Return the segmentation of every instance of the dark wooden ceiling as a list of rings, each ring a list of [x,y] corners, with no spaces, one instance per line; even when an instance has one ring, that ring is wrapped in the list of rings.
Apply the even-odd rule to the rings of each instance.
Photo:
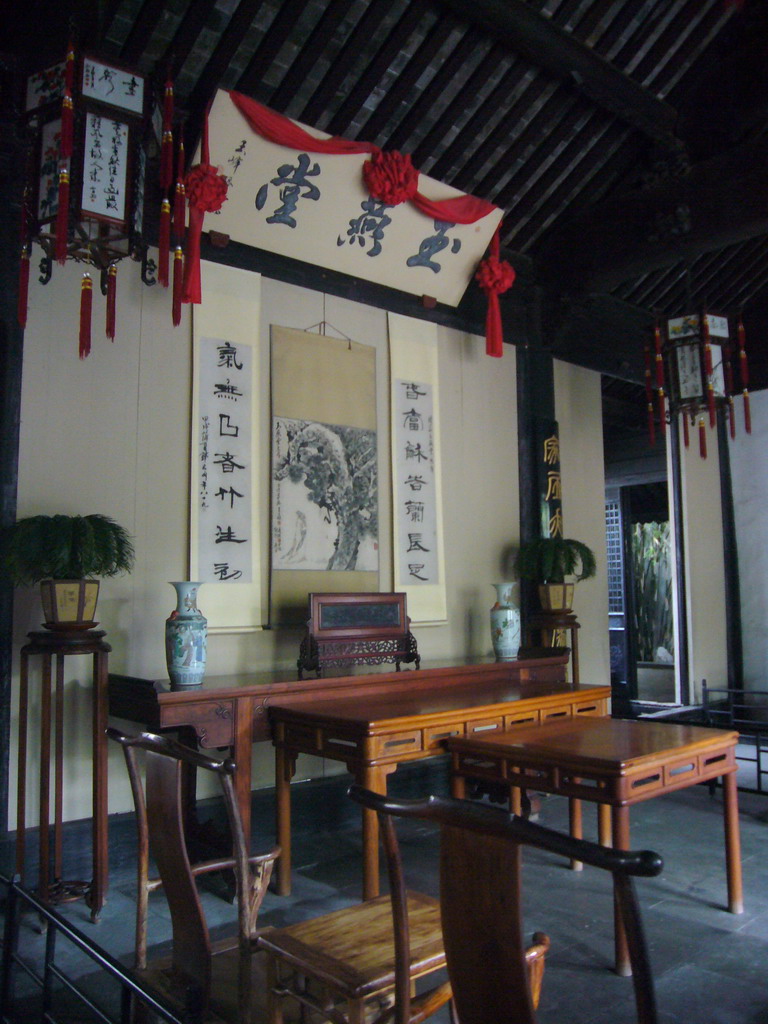
[[[315,128],[411,153],[419,170],[504,208],[502,246],[518,271],[518,282],[506,302],[509,341],[524,340],[535,304],[540,338],[555,354],[631,381],[641,379],[641,335],[655,313],[675,315],[701,306],[729,315],[743,308],[757,380],[763,375],[768,273],[768,3],[761,0],[274,0],[117,0],[15,4],[16,30],[0,46],[19,73],[61,58],[71,20],[77,27],[82,47],[138,67],[161,87],[170,68],[189,131],[194,133],[206,104],[218,87],[235,88]]]

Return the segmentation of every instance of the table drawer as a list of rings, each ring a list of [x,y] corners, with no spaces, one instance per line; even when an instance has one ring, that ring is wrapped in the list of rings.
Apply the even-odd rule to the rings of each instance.
[[[573,717],[572,706],[569,702],[568,704],[560,705],[540,710],[540,721],[543,722],[561,719],[569,719]]]
[[[587,703],[573,705],[573,712],[574,716],[580,716],[585,715],[590,716],[605,717],[608,713],[606,701],[601,699]]]
[[[495,731],[503,731],[504,727],[504,715],[499,715],[493,717],[467,721],[466,726],[466,736],[471,736],[477,734],[481,735],[487,733]]]
[[[456,723],[432,727],[424,729],[424,751],[441,749],[445,740],[454,737],[459,737],[464,735],[463,723]]]
[[[417,729],[411,731],[388,736],[379,736],[370,738],[368,746],[369,756],[372,760],[383,757],[395,757],[404,756],[423,750],[422,730]]]
[[[515,726],[530,725],[538,724],[540,720],[540,714],[538,710],[534,710],[527,712],[518,712],[504,716],[504,726],[505,730],[512,728]]]

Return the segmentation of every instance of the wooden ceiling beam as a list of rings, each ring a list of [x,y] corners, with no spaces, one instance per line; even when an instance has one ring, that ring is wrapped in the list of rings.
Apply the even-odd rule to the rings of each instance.
[[[612,291],[625,281],[684,260],[768,233],[768,206],[764,200],[768,189],[768,137],[762,137],[728,153],[694,166],[685,178],[606,201],[551,233],[539,252],[540,273],[552,281],[564,281],[585,291]],[[674,234],[669,226],[677,224],[678,230]]]
[[[560,80],[566,81],[603,109],[619,118],[657,143],[668,144],[673,137],[677,115],[675,109],[645,89],[595,52],[521,0],[437,0],[438,5],[449,8],[471,24],[479,25],[491,32],[494,38],[511,51]]]

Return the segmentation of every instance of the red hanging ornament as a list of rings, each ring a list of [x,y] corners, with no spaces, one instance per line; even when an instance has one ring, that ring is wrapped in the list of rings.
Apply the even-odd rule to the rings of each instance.
[[[110,264],[107,273],[106,317],[106,336],[114,342],[116,325],[116,286],[117,268],[116,264]]]
[[[365,185],[371,197],[388,205],[395,206],[415,197],[418,190],[418,171],[413,167],[410,155],[394,151],[379,151],[374,153],[370,159],[363,164],[363,177]]]
[[[683,426],[684,444],[685,448],[689,448],[690,444],[689,428],[688,421],[688,414],[683,411],[682,418]]]
[[[74,82],[74,70],[75,60],[74,47],[69,43],[65,64],[64,83],[64,93],[62,101],[60,143],[60,156],[63,160],[71,157],[73,150],[74,124],[74,109],[72,97],[72,93]]]
[[[92,280],[90,274],[83,274],[81,285],[80,321],[79,338],[79,357],[83,359],[89,355],[91,350],[91,326],[92,304]]]
[[[173,134],[172,127],[173,121],[174,95],[173,84],[170,79],[166,81],[164,98],[162,128],[161,152],[159,178],[161,188],[165,191],[171,187],[173,180]]]
[[[205,213],[219,210],[227,198],[228,182],[209,161],[208,130],[207,111],[203,126],[201,148],[201,162],[190,170],[185,179],[185,188],[190,214],[186,259],[184,265],[184,280],[182,302],[198,303],[201,301],[200,257],[200,243]]]
[[[481,262],[475,276],[488,301],[486,321],[486,352],[488,356],[501,357],[503,353],[503,336],[499,303],[499,295],[505,292],[512,286],[516,275],[512,266],[506,261],[500,260],[499,223],[490,242],[490,255]]]
[[[18,295],[17,300],[17,317],[19,325],[23,330],[26,326],[27,322],[28,302],[28,295],[30,268],[29,252],[27,247],[23,246],[21,253],[19,271]]]
[[[161,205],[159,232],[158,280],[163,287],[167,288],[169,283],[169,264],[171,207],[168,199],[163,199]]]
[[[751,415],[750,400],[748,391],[744,389],[743,393],[745,424],[745,429],[747,434],[751,434]]]
[[[699,431],[699,449],[701,458],[707,458],[707,452],[706,429],[703,417],[699,417],[698,425]]]
[[[172,321],[174,326],[178,326],[181,319],[181,308],[182,302],[184,273],[182,248],[177,246],[174,253],[173,278],[172,309]]]
[[[58,194],[58,205],[56,223],[55,254],[56,261],[62,265],[66,263],[67,253],[69,218],[69,205],[70,185],[69,170],[65,167],[61,167],[59,171]]]
[[[649,438],[650,447],[653,447],[655,443],[655,429],[653,409],[653,394],[651,380],[651,374],[650,351],[649,346],[645,344],[644,349],[645,368],[644,372],[647,409],[647,414]]]
[[[173,221],[173,234],[176,244],[182,244],[186,234],[186,196],[184,182],[185,164],[184,146],[180,131],[177,159],[177,176],[174,194]]]
[[[735,410],[732,396],[730,394],[727,401],[730,436],[732,440],[735,438]]]

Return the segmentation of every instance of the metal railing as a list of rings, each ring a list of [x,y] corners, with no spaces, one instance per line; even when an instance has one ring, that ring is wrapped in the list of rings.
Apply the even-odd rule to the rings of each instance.
[[[5,918],[2,954],[0,961],[0,1024],[27,1024],[36,1019],[47,1024],[70,1024],[73,1019],[83,1023],[93,1021],[102,1024],[131,1024],[137,1003],[143,1004],[161,1020],[173,1024],[186,1024],[185,1019],[145,986],[136,974],[95,943],[51,907],[42,903],[19,883],[0,876],[0,885],[5,887]],[[99,1006],[74,975],[65,969],[57,958],[62,942],[69,943],[85,955],[103,975],[99,986],[100,994],[104,989],[103,980],[110,979],[115,985],[111,1008],[107,999]],[[45,934],[45,948],[42,963],[29,952],[23,950],[21,922],[25,911],[36,915]],[[17,1000],[14,989],[20,973],[32,981],[31,993]],[[72,1000],[80,1007],[76,1017],[72,1015]]]
[[[768,790],[762,779],[768,774],[768,747],[768,691],[761,691],[710,687],[704,682],[702,689],[702,712],[704,724],[715,727],[738,730],[741,741],[736,755],[737,759],[755,765],[755,787],[747,787],[740,779],[739,788],[765,794]]]

